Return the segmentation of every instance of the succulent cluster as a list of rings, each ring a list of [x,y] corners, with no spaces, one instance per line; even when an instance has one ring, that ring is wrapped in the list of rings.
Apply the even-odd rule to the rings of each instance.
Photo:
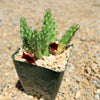
[[[26,19],[23,17],[21,18],[20,23],[20,27],[21,37],[23,41],[23,47],[24,49],[30,51],[28,52],[32,54],[33,52],[34,54],[37,58],[42,58],[43,54],[44,56],[48,56],[50,52],[49,48],[49,44],[52,42],[56,41],[57,28],[56,19],[55,21],[52,17],[51,19],[52,16],[50,10],[47,10],[45,15],[44,18],[43,24],[42,31],[39,32],[35,30],[33,31],[31,30],[27,24]]]
[[[70,29],[66,31],[64,35],[62,36],[61,40],[58,41],[58,44],[56,43],[57,39],[56,34],[57,36],[57,27],[56,20],[52,18],[52,15],[50,10],[46,10],[46,12],[44,18],[42,29],[41,31],[37,31],[37,30],[32,31],[28,25],[25,18],[23,17],[21,18],[20,23],[20,27],[21,37],[23,42],[23,46],[24,50],[29,52],[30,54],[34,54],[35,57],[40,59],[41,58],[44,56],[48,56],[50,53],[57,54],[61,53],[69,43],[77,30],[79,29],[79,25],[75,24],[74,25],[70,27]]]

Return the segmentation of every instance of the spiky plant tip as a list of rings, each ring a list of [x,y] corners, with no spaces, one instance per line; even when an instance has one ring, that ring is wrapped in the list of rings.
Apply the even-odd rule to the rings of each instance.
[[[76,32],[80,27],[78,24],[73,24],[75,25],[72,25],[69,29],[68,31],[67,29],[65,33],[59,41],[60,44],[65,44],[65,45],[69,44],[69,43],[72,39]]]

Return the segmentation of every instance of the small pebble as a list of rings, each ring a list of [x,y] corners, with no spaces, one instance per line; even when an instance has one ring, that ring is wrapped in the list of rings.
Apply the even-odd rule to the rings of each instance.
[[[66,79],[67,82],[69,82],[69,79]]]
[[[98,89],[94,92],[97,94],[100,94],[100,89]]]
[[[40,98],[40,100],[45,100],[42,98]]]
[[[63,65],[58,65],[59,68],[63,67],[61,66]]]
[[[89,51],[93,48],[92,45],[89,45],[88,48]]]
[[[33,96],[29,95],[28,97],[31,99],[33,99]]]
[[[76,56],[72,56],[72,59],[76,59]]]
[[[69,67],[68,72],[73,72],[72,68],[70,68]]]
[[[14,26],[14,27],[18,25],[15,23],[13,23],[12,26]]]
[[[74,83],[74,81],[71,81],[72,86]]]
[[[97,33],[100,34],[100,30],[99,28]]]
[[[92,82],[93,84],[97,84],[98,82],[95,78]]]
[[[75,87],[78,91],[79,88],[80,90],[79,85],[76,85]]]
[[[62,97],[64,94],[63,92],[59,92],[59,93]]]
[[[100,99],[100,94],[95,94],[95,99]]]
[[[100,54],[95,54],[95,57],[100,57]]]
[[[77,80],[79,79],[76,74],[72,76],[74,77],[73,78]]]
[[[0,86],[3,88],[5,88],[7,84],[5,83]]]
[[[76,92],[75,98],[77,99],[81,97],[81,94],[79,90]]]
[[[62,100],[65,100],[65,97],[63,97]]]
[[[74,92],[74,91],[71,87],[70,90],[73,94]]]

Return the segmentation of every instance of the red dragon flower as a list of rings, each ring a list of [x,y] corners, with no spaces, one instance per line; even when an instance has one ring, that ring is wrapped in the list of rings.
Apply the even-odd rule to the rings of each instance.
[[[34,58],[35,57],[30,54],[25,54],[23,51],[23,54],[21,58],[25,59],[28,63],[34,63],[36,65]]]
[[[58,44],[54,42],[53,42],[49,44],[49,47],[51,52],[55,50],[57,50],[59,44]]]

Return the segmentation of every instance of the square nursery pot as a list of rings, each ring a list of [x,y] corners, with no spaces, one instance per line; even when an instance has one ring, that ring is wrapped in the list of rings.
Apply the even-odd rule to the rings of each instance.
[[[44,100],[55,100],[55,98],[57,94],[58,90],[62,80],[63,76],[68,64],[69,59],[68,57],[68,60],[66,62],[65,69],[62,71],[56,71],[40,66],[28,63],[23,61],[19,61],[15,59],[15,55],[19,52],[20,48],[14,53],[13,52],[12,59],[13,61],[18,75],[19,77],[19,79],[25,91],[28,95],[32,95],[33,96],[37,94],[38,94],[42,96],[44,96],[42,97],[46,99]],[[69,56],[70,58],[70,56],[72,49],[71,47]],[[71,46],[73,47],[73,43]]]

